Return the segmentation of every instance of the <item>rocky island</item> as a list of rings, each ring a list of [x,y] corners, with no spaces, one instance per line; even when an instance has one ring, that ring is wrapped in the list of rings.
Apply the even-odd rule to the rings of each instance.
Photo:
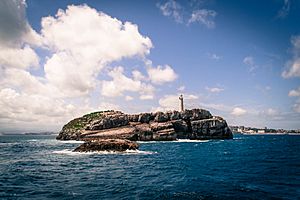
[[[133,114],[126,114],[119,111],[106,111],[94,112],[72,120],[63,127],[56,139],[61,140],[80,140],[87,141],[75,150],[78,151],[91,151],[110,150],[123,151],[127,149],[136,149],[139,147],[132,141],[170,141],[180,139],[202,140],[213,139],[232,139],[233,137],[232,133],[226,122],[222,117],[216,116],[212,116],[209,111],[202,109],[191,109],[192,110],[162,112]]]

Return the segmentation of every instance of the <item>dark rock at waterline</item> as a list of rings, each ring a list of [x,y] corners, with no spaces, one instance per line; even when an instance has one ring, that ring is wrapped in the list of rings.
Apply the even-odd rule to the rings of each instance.
[[[92,140],[87,140],[86,142],[82,144],[73,151],[76,152],[86,152],[105,151],[118,151],[135,150],[139,148],[139,145],[135,142],[127,140],[117,139],[90,139]]]
[[[222,117],[212,116],[209,111],[202,109],[193,109],[180,112],[176,111],[134,114],[125,114],[119,111],[104,111],[91,113],[79,118],[72,120],[63,127],[57,138],[60,140],[82,140],[94,138],[101,139],[125,139],[133,141],[154,141],[185,139],[232,139],[233,135],[226,122]]]

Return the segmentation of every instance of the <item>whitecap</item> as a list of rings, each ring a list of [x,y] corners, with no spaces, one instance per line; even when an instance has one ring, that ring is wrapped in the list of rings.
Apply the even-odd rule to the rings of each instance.
[[[0,146],[8,146],[12,145],[21,144],[18,142],[0,142]]]
[[[88,154],[92,154],[95,152],[89,152],[83,153],[79,152],[75,152],[72,150],[68,149],[65,149],[61,150],[53,151],[54,154],[58,154],[71,155],[79,155]]]
[[[128,154],[157,154],[157,152],[146,151],[136,150],[126,150],[125,153]]]
[[[175,142],[191,143],[198,143],[205,142],[209,142],[209,140],[197,140],[183,139],[179,139],[173,142]]]
[[[199,143],[208,142],[211,140],[199,140],[183,139],[176,139],[178,140],[168,141],[138,141],[136,142],[142,144],[144,143],[148,144],[146,143],[173,143],[171,142],[179,143],[177,142],[182,143]]]
[[[136,150],[127,150],[123,152],[113,151],[103,151],[85,152],[75,152],[72,150],[68,149],[65,149],[61,150],[53,151],[54,154],[74,155],[85,155],[98,154],[102,154],[106,155],[111,154],[128,155],[136,155],[140,154],[147,155],[156,154],[157,152],[146,151]]]
[[[67,143],[74,144],[72,143],[76,144],[79,143],[80,144],[84,143],[84,141],[70,140],[66,140],[64,141],[59,141],[59,142],[63,143]]]
[[[135,141],[140,144],[146,143],[144,144],[151,143],[163,143],[167,141]]]

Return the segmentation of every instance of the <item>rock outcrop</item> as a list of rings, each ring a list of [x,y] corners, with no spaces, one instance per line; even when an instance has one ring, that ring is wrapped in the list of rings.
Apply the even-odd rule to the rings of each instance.
[[[139,146],[136,142],[128,141],[130,140],[112,139],[100,140],[96,139],[98,140],[89,140],[82,144],[73,151],[76,152],[81,152],[108,151],[118,151],[135,150],[139,148]]]
[[[71,121],[65,125],[57,137],[60,140],[87,140],[122,139],[134,141],[155,141],[183,139],[231,139],[233,135],[226,122],[223,118],[211,115],[209,111],[202,109],[194,109],[181,112],[176,111],[151,113],[131,114],[125,114],[119,111],[108,111],[91,113]]]

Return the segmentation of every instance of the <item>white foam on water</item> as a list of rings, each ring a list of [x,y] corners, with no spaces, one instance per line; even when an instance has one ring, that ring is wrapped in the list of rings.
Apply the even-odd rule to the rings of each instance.
[[[0,146],[7,146],[11,145],[22,144],[19,142],[0,142]]]
[[[150,143],[163,143],[167,141],[135,141],[140,144],[147,143],[145,144]]]
[[[173,142],[177,142],[192,143],[198,143],[209,142],[209,140],[197,140],[183,139],[179,139]]]
[[[149,154],[147,155],[156,154],[158,153],[156,152],[146,151],[136,150],[126,150],[126,152],[125,150],[126,154],[147,154],[145,155]]]
[[[58,142],[65,143],[70,143],[73,144],[71,143],[77,144],[77,143],[81,144],[85,142],[83,141],[71,140],[67,140],[65,141],[60,141]]]
[[[53,151],[54,154],[58,154],[71,155],[82,155],[86,154],[86,155],[95,153],[93,152],[88,152],[84,153],[78,152],[73,152],[73,150],[68,149],[65,149],[61,150]]]
[[[146,151],[136,150],[127,150],[123,152],[113,151],[104,151],[86,152],[74,152],[73,150],[67,149],[62,149],[64,150],[53,151],[54,154],[58,154],[71,155],[83,155],[100,154],[107,155],[111,154],[126,155],[136,155],[140,154],[147,155],[156,154],[157,152]]]
[[[7,143],[0,143],[0,147],[4,146],[8,146]]]
[[[59,141],[52,139],[32,139],[28,140],[25,140],[30,143],[35,143],[39,145],[44,145],[51,146],[59,144]]]
[[[182,139],[176,139],[178,140],[168,141],[138,141],[136,142],[142,144],[145,143],[147,144],[148,143],[175,143],[173,142],[178,143],[199,143],[208,142],[211,140],[198,140]]]

